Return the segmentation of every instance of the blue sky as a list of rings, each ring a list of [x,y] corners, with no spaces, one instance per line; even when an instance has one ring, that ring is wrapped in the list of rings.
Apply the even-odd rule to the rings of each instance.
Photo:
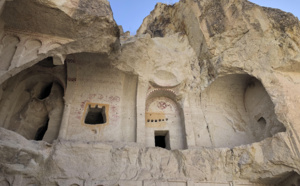
[[[157,2],[160,2],[164,3],[171,4],[178,2],[180,0],[109,0],[113,11],[114,17],[118,25],[122,25],[125,32],[126,31],[130,31],[133,36],[142,23],[143,19],[153,10]],[[300,0],[250,0],[250,1],[263,6],[282,9],[287,12],[291,12],[300,19]]]

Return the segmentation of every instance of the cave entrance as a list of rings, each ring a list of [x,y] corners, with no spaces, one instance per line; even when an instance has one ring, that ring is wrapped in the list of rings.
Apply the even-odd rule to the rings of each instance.
[[[48,117],[44,125],[37,130],[34,140],[40,141],[44,139],[43,138],[48,128],[49,119]]]
[[[15,132],[21,135],[28,140],[42,140],[51,143],[58,137],[59,131],[64,110],[64,81],[66,78],[65,67],[64,65],[52,67],[49,63],[52,63],[52,58],[48,58],[37,64],[6,80],[4,83],[7,88],[1,92],[0,99],[0,119],[1,123],[0,126]],[[48,64],[44,66],[39,64],[44,62]]]
[[[213,128],[208,133],[203,133],[199,122],[198,130],[195,130],[196,142],[197,146],[210,146],[218,148],[225,147],[231,148],[237,146],[258,142],[266,138],[274,136],[277,133],[286,131],[285,127],[277,118],[274,107],[274,103],[260,80],[247,74],[231,74],[229,75],[221,76],[214,81],[210,86],[205,89],[201,95],[201,100],[200,105],[203,112],[202,120],[207,121],[208,129]]]
[[[38,97],[41,101],[42,100],[46,98],[50,95],[53,84],[53,82],[50,83],[43,87]]]
[[[98,124],[104,124],[106,123],[106,119],[105,106],[103,106],[99,108],[97,104],[95,108],[90,107],[92,106],[90,105],[89,105],[85,119],[85,124],[95,125]]]
[[[170,149],[170,142],[169,135],[169,131],[156,131],[154,132],[155,140],[155,147],[159,147],[167,149]]]

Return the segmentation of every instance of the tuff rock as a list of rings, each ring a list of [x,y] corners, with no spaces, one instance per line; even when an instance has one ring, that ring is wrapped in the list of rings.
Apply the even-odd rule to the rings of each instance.
[[[114,21],[109,2],[105,0],[5,0],[0,2],[0,138],[0,186],[30,186],[37,185],[62,186],[98,186],[102,185],[139,186],[165,185],[178,186],[213,186],[274,185],[293,186],[300,185],[300,119],[300,21],[291,14],[275,9],[261,7],[246,0],[183,0],[173,5],[158,3],[149,16],[145,18],[136,35],[132,36]]]

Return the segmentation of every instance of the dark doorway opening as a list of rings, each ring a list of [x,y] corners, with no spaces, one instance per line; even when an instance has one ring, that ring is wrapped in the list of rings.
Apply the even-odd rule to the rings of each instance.
[[[164,148],[166,149],[170,149],[169,136],[169,132],[167,131],[156,131],[154,132],[155,140],[155,146],[158,147]]]
[[[155,146],[157,147],[166,148],[165,137],[166,136],[155,136]]]
[[[98,124],[102,124],[106,123],[106,119],[105,106],[104,106],[100,108],[99,108],[97,104],[95,108],[90,107],[92,106],[90,104],[89,107],[87,111],[87,114],[85,118],[85,124],[95,125]]]
[[[41,141],[43,138],[48,128],[49,118],[47,118],[47,120],[45,124],[37,130],[34,140]]]
[[[52,81],[51,83],[42,88],[42,89],[39,96],[37,97],[42,100],[46,98],[50,95],[53,84]]]

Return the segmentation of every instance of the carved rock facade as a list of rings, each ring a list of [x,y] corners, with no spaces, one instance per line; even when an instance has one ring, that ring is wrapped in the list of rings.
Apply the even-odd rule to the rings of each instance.
[[[292,15],[278,10],[260,7],[245,0],[183,0],[173,5],[158,4],[140,27],[135,37],[124,34],[114,21],[109,3],[105,0],[68,0],[64,1],[44,0],[11,0],[1,2],[0,35],[0,185],[98,186],[102,185],[139,186],[165,185],[180,186],[191,186],[226,185],[231,186],[254,185],[300,185],[300,122],[299,118],[300,100],[300,21]]]

